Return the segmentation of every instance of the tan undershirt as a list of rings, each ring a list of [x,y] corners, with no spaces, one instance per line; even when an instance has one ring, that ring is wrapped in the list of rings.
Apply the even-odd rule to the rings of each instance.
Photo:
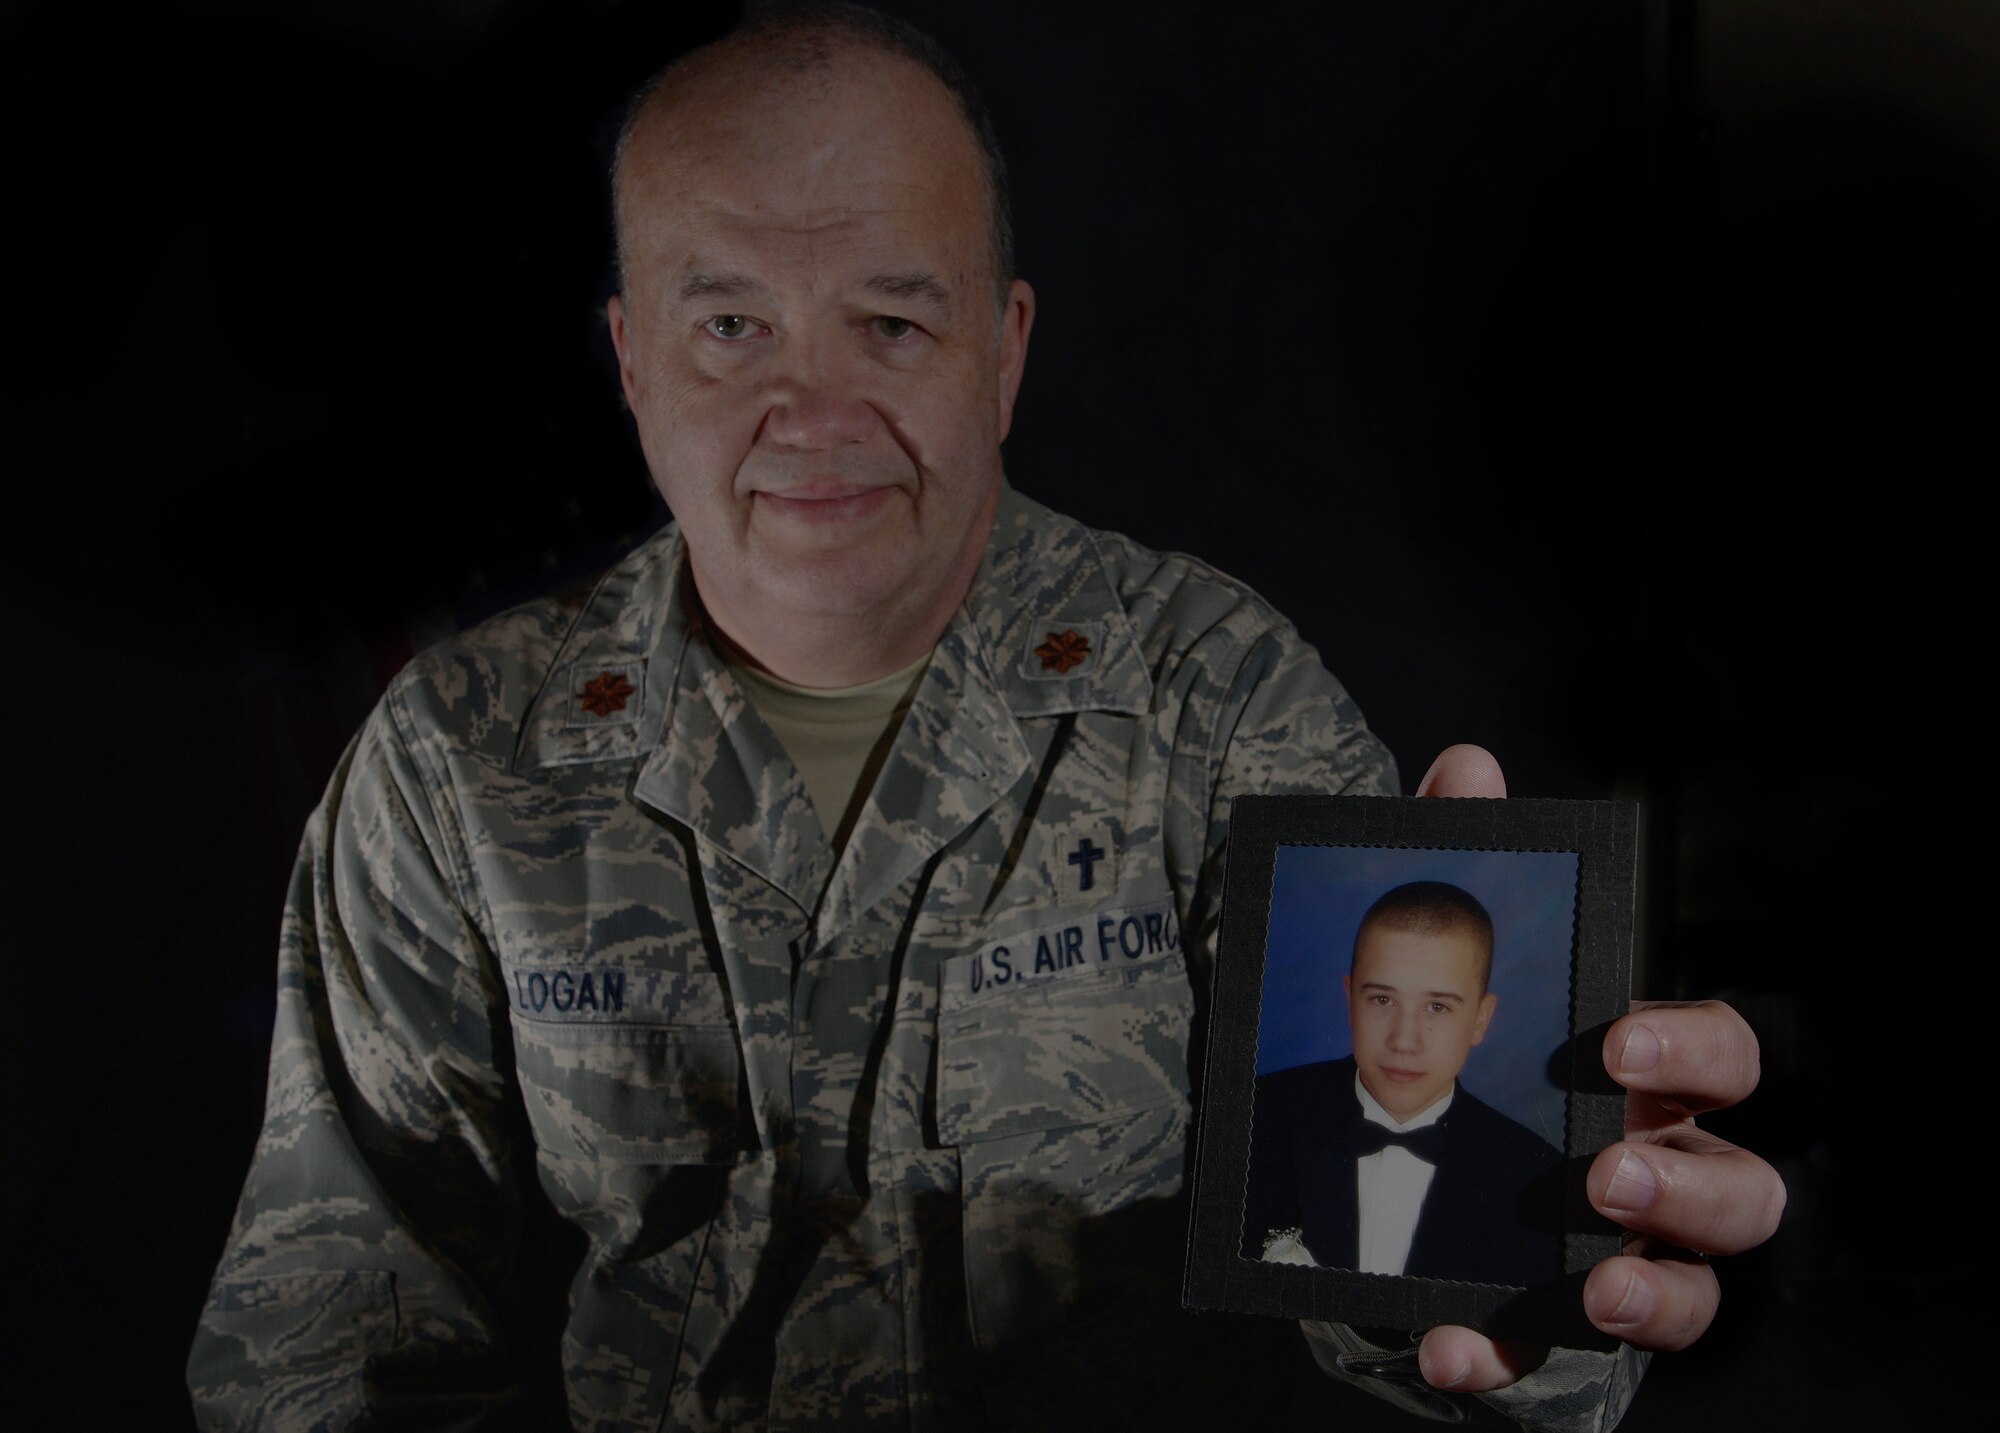
[[[842,848],[915,694],[928,663],[928,654],[910,666],[880,679],[853,687],[824,689],[800,687],[754,668],[734,653],[726,654],[731,670],[753,705],[798,767],[824,832],[837,855]]]

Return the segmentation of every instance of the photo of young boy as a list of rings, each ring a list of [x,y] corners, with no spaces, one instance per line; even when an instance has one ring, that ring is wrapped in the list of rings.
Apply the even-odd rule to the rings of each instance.
[[[1553,1142],[1474,1095],[1460,1080],[1472,1050],[1509,1019],[1492,984],[1496,926],[1484,903],[1458,884],[1427,878],[1399,883],[1376,897],[1361,916],[1341,981],[1352,1053],[1268,1071],[1255,1079],[1242,1257],[1387,1274],[1519,1286],[1540,1284],[1561,1274],[1559,1150]],[[1518,1024],[1544,1030],[1558,1028],[1567,1015],[1566,1000],[1559,1010],[1538,1009]],[[1529,1045],[1514,1064],[1545,1063],[1552,1045]],[[1267,972],[1266,1003],[1291,1008],[1286,991],[1269,988],[1276,961]],[[1316,977],[1331,981],[1322,953]],[[1567,991],[1544,990],[1543,1006]]]

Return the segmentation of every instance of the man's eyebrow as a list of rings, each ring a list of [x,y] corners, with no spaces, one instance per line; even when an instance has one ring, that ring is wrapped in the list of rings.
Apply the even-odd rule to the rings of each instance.
[[[924,299],[940,307],[948,306],[950,296],[949,291],[931,274],[924,272],[877,275],[868,279],[863,286],[868,291],[899,299]]]
[[[1390,993],[1401,993],[1401,988],[1389,983],[1380,981],[1365,981],[1360,987],[1363,991],[1378,990]],[[1466,998],[1460,992],[1448,990],[1432,990],[1425,993],[1426,998],[1462,1001]]]
[[[692,273],[682,279],[677,290],[677,296],[681,303],[704,298],[736,298],[761,291],[760,286],[746,276],[734,274],[716,274]]]

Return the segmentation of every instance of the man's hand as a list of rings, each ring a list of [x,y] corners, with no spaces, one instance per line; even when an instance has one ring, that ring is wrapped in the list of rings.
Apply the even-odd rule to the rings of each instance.
[[[1696,1127],[1694,1115],[1734,1104],[1755,1089],[1759,1071],[1758,1043],[1746,1023],[1724,1003],[1643,1005],[1614,1024],[1605,1038],[1604,1059],[1609,1074],[1628,1089],[1626,1140],[1599,1152],[1586,1179],[1591,1202],[1604,1215],[1644,1236],[1629,1253],[1603,1261],[1588,1276],[1583,1294],[1586,1313],[1597,1328],[1645,1349],[1685,1348],[1704,1332],[1719,1306],[1717,1277],[1699,1255],[1734,1253],[1758,1245],[1774,1232],[1786,1200],[1782,1181],[1765,1161]],[[1462,1326],[1430,1329],[1419,1350],[1425,1380],[1439,1387],[1481,1393],[1510,1385],[1541,1362],[1541,1350],[1494,1342]],[[1418,786],[1418,796],[1505,797],[1505,779],[1492,756],[1476,746],[1455,746],[1444,751]]]

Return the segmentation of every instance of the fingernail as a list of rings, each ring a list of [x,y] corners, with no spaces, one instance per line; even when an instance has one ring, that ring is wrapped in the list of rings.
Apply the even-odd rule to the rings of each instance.
[[[1432,763],[1416,787],[1416,794],[1420,796],[1427,795],[1432,784],[1444,759],[1442,752]]]
[[[1471,1363],[1469,1358],[1461,1356],[1453,1366],[1454,1371],[1444,1377],[1439,1376],[1440,1370],[1424,1369],[1425,1381],[1435,1388],[1446,1389],[1458,1388],[1466,1382],[1471,1372]]]
[[[1642,1023],[1630,1027],[1620,1057],[1619,1074],[1643,1074],[1651,1071],[1658,1065],[1661,1054],[1661,1043],[1656,1033]]]
[[[1649,1164],[1629,1148],[1623,1153],[1606,1190],[1603,1207],[1606,1211],[1618,1213],[1637,1213],[1649,1208],[1656,1198],[1658,1190],[1656,1177]]]
[[[1636,1327],[1648,1321],[1654,1314],[1656,1307],[1656,1297],[1649,1281],[1634,1274],[1628,1281],[1627,1289],[1616,1308],[1600,1321],[1600,1326],[1609,1329]]]

